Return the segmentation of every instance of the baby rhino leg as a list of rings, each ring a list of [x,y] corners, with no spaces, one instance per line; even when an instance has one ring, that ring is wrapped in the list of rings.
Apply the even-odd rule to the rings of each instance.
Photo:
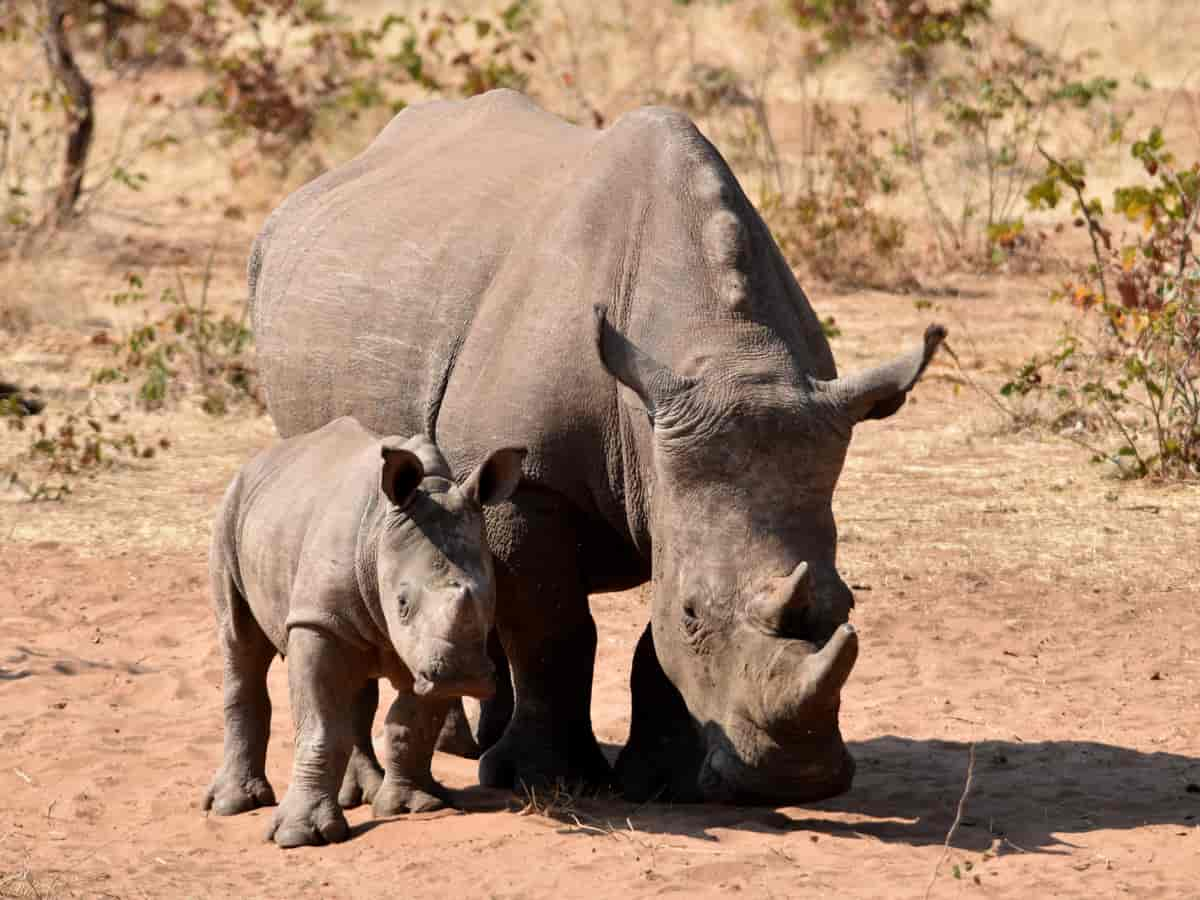
[[[224,666],[224,714],[225,724],[223,762],[203,798],[203,809],[218,815],[232,815],[275,803],[275,795],[265,775],[265,761],[270,730],[271,706],[265,678],[276,651],[222,565],[217,565],[212,579],[219,640]]]
[[[444,790],[434,779],[431,772],[431,763],[436,742],[452,700],[419,698],[403,689],[388,711],[385,727],[388,749],[384,780],[373,802],[373,811],[380,816],[396,815],[408,812],[428,812],[449,806]]]
[[[345,809],[351,809],[365,802],[372,802],[379,788],[384,774],[373,748],[371,733],[379,697],[378,679],[370,679],[354,700],[352,712],[354,733],[354,746],[339,793],[339,804]]]
[[[355,663],[355,653],[331,635],[315,628],[291,627],[288,639],[289,692],[296,731],[292,781],[266,836],[283,848],[344,841],[349,835],[349,827],[337,798],[355,741],[352,707],[366,680],[366,671]]]
[[[461,700],[456,700],[451,703],[436,743],[436,750],[470,759],[478,759],[480,750],[474,735],[469,717]]]

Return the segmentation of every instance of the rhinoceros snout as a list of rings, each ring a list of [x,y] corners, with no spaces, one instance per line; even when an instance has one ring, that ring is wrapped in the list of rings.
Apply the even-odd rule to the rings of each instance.
[[[414,673],[414,691],[418,696],[434,698],[439,697],[449,698],[467,696],[485,700],[490,698],[494,695],[496,688],[495,670],[490,661],[486,661],[486,665],[476,669],[455,671],[442,667],[432,667]]]

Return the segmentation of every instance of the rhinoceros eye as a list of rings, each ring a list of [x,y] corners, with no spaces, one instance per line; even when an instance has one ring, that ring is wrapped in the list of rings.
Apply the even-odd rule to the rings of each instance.
[[[683,603],[682,610],[681,626],[686,641],[693,646],[701,642],[705,636],[706,630],[702,621],[696,614],[695,604],[690,600]]]

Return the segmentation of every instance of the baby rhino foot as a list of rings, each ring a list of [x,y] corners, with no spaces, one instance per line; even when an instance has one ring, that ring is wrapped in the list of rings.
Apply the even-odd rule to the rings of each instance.
[[[393,781],[385,779],[375,796],[372,805],[375,816],[393,816],[408,813],[417,813],[430,812],[451,807],[442,788],[434,782],[421,786],[412,783]]]
[[[332,797],[325,797],[289,788],[282,804],[277,809],[266,837],[282,848],[288,848],[309,845],[317,846],[345,841],[349,836],[349,826],[340,806]]]
[[[379,790],[383,779],[383,771],[375,761],[367,757],[356,749],[353,754],[347,767],[338,796],[339,805],[344,809],[352,809],[364,803],[372,802]]]
[[[265,777],[234,773],[221,769],[206,792],[203,802],[203,809],[220,816],[234,815],[264,806],[274,805],[276,801],[274,791]]]

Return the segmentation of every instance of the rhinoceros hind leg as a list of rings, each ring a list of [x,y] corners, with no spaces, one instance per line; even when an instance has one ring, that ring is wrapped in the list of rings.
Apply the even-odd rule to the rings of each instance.
[[[384,777],[384,773],[375,753],[372,741],[372,729],[379,698],[378,679],[370,679],[355,698],[352,712],[355,737],[354,746],[338,796],[339,805],[344,809],[350,809],[373,800]]]
[[[379,816],[390,816],[413,812],[428,812],[450,806],[445,790],[435,780],[431,771],[431,763],[436,743],[451,705],[458,702],[442,698],[420,698],[402,689],[390,708],[385,723],[388,749],[384,779],[372,803],[374,813]]]
[[[265,775],[265,761],[270,730],[271,708],[266,678],[276,650],[258,623],[221,562],[217,560],[212,573],[212,584],[220,645],[224,666],[224,714],[225,720],[223,762],[203,798],[203,809],[218,815],[233,815],[275,803],[275,794]]]
[[[206,792],[203,808],[219,816],[235,815],[261,807],[275,805],[276,798],[272,787],[265,777],[240,778],[236,775],[223,770],[218,772]]]

